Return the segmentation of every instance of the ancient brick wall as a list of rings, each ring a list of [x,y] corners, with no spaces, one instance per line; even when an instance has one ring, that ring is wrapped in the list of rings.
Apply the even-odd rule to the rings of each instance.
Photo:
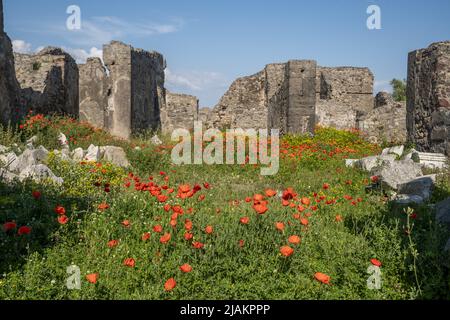
[[[3,4],[2,0],[0,0],[0,123],[6,124],[10,121],[17,122],[22,114],[22,109],[19,103],[19,87],[16,79],[14,65],[14,59],[12,49],[11,41],[4,31]]]
[[[88,59],[87,63],[80,66],[80,114],[83,119],[101,128],[105,128],[114,135],[123,138],[128,139],[132,134],[136,134],[146,130],[155,130],[160,128],[160,113],[165,104],[164,74],[165,64],[163,56],[156,52],[149,52],[139,49],[135,49],[129,45],[117,41],[113,41],[103,47],[103,62],[99,59]]]
[[[390,94],[383,92],[379,92],[375,98],[375,108],[371,111],[365,114],[361,114],[356,120],[357,124],[357,128],[361,130],[366,138],[371,142],[380,144],[384,142],[395,144],[403,144],[407,141],[406,118],[406,102],[395,102]]]
[[[163,133],[171,133],[172,130],[181,128],[185,129],[192,130],[194,125],[194,121],[197,121],[199,117],[199,101],[197,97],[189,95],[172,93],[166,90],[166,102],[161,111],[161,125]]]
[[[15,68],[17,79],[21,88],[21,99],[23,104],[27,107],[38,113],[48,114],[55,113],[69,115],[74,117],[78,117],[79,111],[79,74],[78,67],[74,59],[68,54],[58,48],[48,47],[35,54],[23,54],[15,53]]]
[[[80,120],[88,122],[98,128],[106,128],[106,111],[108,103],[108,91],[110,91],[107,72],[100,58],[89,58],[85,64],[79,65],[80,88]]]
[[[450,41],[431,44],[428,48],[414,51],[409,53],[408,60],[407,107],[407,120],[408,140],[414,143],[419,151],[441,152],[450,155]]]

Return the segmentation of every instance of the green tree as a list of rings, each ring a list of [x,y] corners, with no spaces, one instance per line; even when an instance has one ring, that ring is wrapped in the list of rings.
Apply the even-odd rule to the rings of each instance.
[[[393,79],[390,83],[393,88],[393,97],[395,101],[406,101],[406,80]]]

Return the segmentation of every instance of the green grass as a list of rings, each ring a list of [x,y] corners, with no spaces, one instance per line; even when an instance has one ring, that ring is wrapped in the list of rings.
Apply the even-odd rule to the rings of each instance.
[[[133,175],[107,164],[70,165],[52,158],[48,165],[66,180],[62,187],[29,183],[12,186],[0,185],[0,224],[9,221],[32,227],[31,235],[18,236],[15,230],[8,233],[0,231],[0,299],[449,299],[448,257],[442,249],[450,234],[435,223],[432,211],[428,204],[415,208],[416,219],[408,219],[404,209],[390,205],[379,191],[366,192],[370,179],[367,173],[345,167],[343,157],[355,158],[379,152],[380,148],[366,142],[356,133],[320,128],[315,137],[291,136],[283,138],[280,170],[277,175],[264,177],[259,174],[259,168],[252,166],[172,166],[170,159],[170,148],[152,147],[148,142],[136,139],[129,143],[113,139],[107,134],[69,120],[52,118],[43,130],[23,130],[19,142],[34,134],[39,134],[41,143],[51,149],[59,130],[72,137],[71,147],[114,144],[125,148],[132,164]],[[290,187],[298,194],[294,207],[283,206],[279,197],[266,197],[268,210],[264,215],[258,215],[246,199],[265,192],[267,188],[282,191]],[[367,285],[367,270],[373,257],[382,262],[382,286],[380,290],[368,290]],[[76,264],[81,270],[81,290],[68,290],[66,286],[66,267]],[[162,204],[148,191],[139,190],[139,183],[149,183],[174,189],[173,193],[162,190],[169,198]],[[186,218],[193,222],[193,241],[204,242],[204,249],[196,249],[184,239]],[[178,188],[182,184],[200,185],[201,189],[192,197],[185,199],[177,198]],[[280,255],[280,247],[286,245],[290,235],[299,235],[302,243],[292,246],[294,254],[287,258]],[[449,181],[442,177],[433,200],[437,201],[450,195]],[[184,213],[177,217],[176,228],[169,225],[174,211],[163,209],[166,204],[182,206]],[[70,221],[64,225],[59,225],[54,208],[58,205],[63,206]],[[172,235],[168,244],[159,243],[161,235],[152,230],[157,224]],[[332,277],[329,285],[317,281],[314,276],[318,271]],[[173,277],[178,285],[170,292],[164,291],[164,283]],[[300,213],[297,208],[303,197],[309,198],[312,204]],[[89,283],[84,276],[94,273],[100,274],[96,284]],[[178,267],[188,262],[193,268],[191,273],[182,273]],[[123,266],[126,258],[135,258],[135,268]],[[42,196],[38,201],[32,197],[32,190],[41,190]],[[283,222],[285,226],[283,233],[275,228],[275,222]],[[248,225],[241,224],[239,219],[246,216],[251,219]],[[112,249],[106,244],[112,239],[120,243]],[[146,231],[151,233],[151,238],[144,242],[141,238]],[[102,202],[111,206],[103,211],[97,209]],[[213,234],[205,234],[205,226],[213,226]],[[298,218],[308,219],[308,227],[304,226]],[[110,192],[104,192],[105,183],[110,185]],[[121,224],[125,219],[130,222],[129,228]],[[204,195],[206,199],[199,201],[199,195]],[[405,232],[409,223],[410,236]],[[343,222],[335,221],[339,214]]]

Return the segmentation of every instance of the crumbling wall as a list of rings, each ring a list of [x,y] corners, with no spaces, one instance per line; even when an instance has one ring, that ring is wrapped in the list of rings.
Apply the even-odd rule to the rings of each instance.
[[[357,120],[357,128],[360,129],[370,142],[380,144],[384,142],[395,144],[404,144],[407,140],[406,117],[406,102],[395,102],[390,94],[383,92],[379,92],[375,98],[375,108],[366,114],[362,115]]]
[[[211,125],[220,128],[230,128],[279,129],[283,133],[294,133],[313,132],[315,120],[315,109],[316,65],[315,61],[295,60],[287,63],[271,64],[267,65],[264,70],[254,75],[237,79],[221,99],[211,113]]]
[[[416,145],[416,150],[423,151],[440,152],[450,155],[450,41],[434,43],[427,48],[414,51],[408,55],[407,105],[407,120],[408,140]]]
[[[21,88],[21,100],[27,107],[38,113],[49,114],[54,113],[68,115],[78,118],[79,110],[79,74],[78,67],[74,59],[60,48],[48,47],[35,54],[25,54],[15,53],[15,68],[17,79]]]
[[[172,93],[166,90],[166,103],[161,112],[161,121],[162,131],[165,133],[171,133],[175,129],[181,128],[185,129],[192,130],[194,125],[194,121],[197,121],[199,116],[199,101],[197,97],[189,95]]]
[[[316,105],[317,123],[322,126],[333,127],[340,129],[356,128],[358,117],[372,111],[374,107],[373,89],[374,77],[371,71],[367,68],[343,67],[337,67],[333,68],[327,67],[317,67],[316,95]]]
[[[85,64],[79,65],[79,69],[80,85],[79,89],[80,103],[80,120],[88,122],[98,128],[106,128],[106,113],[108,101],[108,95],[109,87],[107,71],[104,66],[100,58],[89,58]]]
[[[117,41],[113,41],[103,47],[103,63],[99,58],[88,59],[87,63],[80,66],[80,114],[83,119],[98,127],[106,129],[113,135],[127,139],[132,135],[147,130],[155,130],[160,128],[160,112],[165,105],[164,73],[165,63],[163,56],[156,52],[149,52],[139,49],[135,49],[129,45]]]
[[[21,116],[23,110],[19,103],[19,87],[16,78],[14,66],[14,58],[10,39],[4,31],[3,2],[0,0],[0,123],[6,124],[11,121],[13,122],[17,122]]]

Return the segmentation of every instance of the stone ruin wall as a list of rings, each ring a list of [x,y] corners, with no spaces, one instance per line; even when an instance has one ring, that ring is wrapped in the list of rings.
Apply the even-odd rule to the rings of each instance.
[[[373,89],[374,77],[371,71],[367,68],[343,67],[330,68],[328,67],[319,67],[317,70],[316,93],[316,104],[317,124],[328,127],[332,127],[340,129],[357,128],[358,118],[371,111],[374,107]]]
[[[15,61],[15,68],[17,79],[21,88],[21,102],[27,109],[31,109],[37,113],[49,114],[54,113],[78,117],[79,111],[79,72],[78,67],[74,59],[69,54],[58,48],[48,47],[35,54],[26,54],[14,53]]]
[[[195,121],[199,120],[199,101],[197,97],[189,95],[172,93],[166,90],[165,104],[161,111],[161,125],[163,133],[170,134],[174,130],[180,128],[189,130],[193,130]]]
[[[14,59],[12,47],[10,39],[4,31],[3,2],[4,1],[0,0],[0,123],[6,125],[10,122],[17,122],[20,118],[21,114],[23,111],[19,103],[19,87],[16,78],[14,66]]]
[[[237,79],[211,112],[209,125],[218,128],[267,129],[280,129],[282,133],[307,132],[313,132],[315,120],[314,108],[315,102],[315,83],[316,65],[315,61],[303,60],[294,60],[287,63],[267,65],[264,70],[254,75]]]
[[[96,126],[106,129],[113,135],[127,139],[132,135],[147,130],[155,130],[160,128],[160,113],[165,105],[164,75],[165,63],[162,55],[156,52],[149,52],[139,49],[135,49],[130,46],[114,40],[103,48],[104,56],[103,55],[104,66],[100,58],[88,59],[86,64],[80,66],[80,111],[81,119],[89,122]]]
[[[420,151],[435,152],[450,154],[450,41],[431,44],[428,48],[414,51],[409,53],[408,60],[407,107],[407,120],[408,140],[416,145],[416,149]]]

